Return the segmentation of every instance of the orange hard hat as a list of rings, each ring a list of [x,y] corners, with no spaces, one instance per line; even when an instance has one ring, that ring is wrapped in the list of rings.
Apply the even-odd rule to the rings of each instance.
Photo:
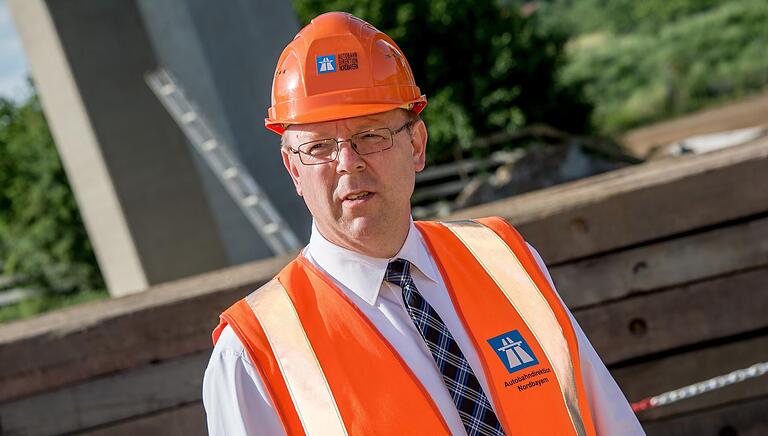
[[[272,85],[272,105],[268,110],[265,127],[281,135],[289,125],[320,122],[373,114],[397,108],[403,108],[419,113],[426,105],[426,99],[416,84],[410,67],[402,52],[393,40],[366,22],[350,14],[341,12],[331,12],[316,17],[298,33],[291,43],[284,49],[278,61]]]

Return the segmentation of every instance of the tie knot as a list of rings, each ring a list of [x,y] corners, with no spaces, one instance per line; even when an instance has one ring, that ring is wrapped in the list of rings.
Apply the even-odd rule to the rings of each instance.
[[[402,287],[404,283],[411,280],[410,271],[410,262],[402,258],[398,258],[389,263],[385,275],[384,280]]]

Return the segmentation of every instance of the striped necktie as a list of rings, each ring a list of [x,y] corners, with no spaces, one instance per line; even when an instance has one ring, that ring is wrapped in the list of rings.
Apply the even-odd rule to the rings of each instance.
[[[410,274],[410,263],[403,259],[397,259],[389,263],[384,279],[402,288],[402,296],[409,315],[425,341],[441,373],[445,384],[456,406],[468,435],[504,435],[504,431],[478,381],[467,361],[448,329],[436,312],[420,294]]]

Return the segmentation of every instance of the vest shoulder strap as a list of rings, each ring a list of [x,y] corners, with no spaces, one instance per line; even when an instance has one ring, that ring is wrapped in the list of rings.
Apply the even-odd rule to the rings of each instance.
[[[347,434],[334,398],[324,374],[286,290],[276,277],[225,311],[221,316],[221,322],[213,332],[214,344],[227,324],[232,327],[250,356],[259,360],[253,363],[265,382],[284,426],[289,434],[316,434],[343,435]],[[285,404],[293,404],[294,407],[284,407]]]
[[[448,229],[467,249],[493,280],[524,320],[542,347],[562,388],[562,394],[577,435],[594,434],[591,412],[587,402],[581,374],[578,343],[570,318],[564,306],[540,267],[524,239],[513,227],[500,217],[490,217],[475,220],[435,223],[431,223]]]

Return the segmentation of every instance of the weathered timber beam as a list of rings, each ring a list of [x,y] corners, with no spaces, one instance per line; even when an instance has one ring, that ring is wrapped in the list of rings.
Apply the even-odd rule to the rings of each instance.
[[[635,401],[747,367],[759,362],[768,361],[768,336],[759,336],[752,338],[670,356],[647,362],[611,370],[612,374],[630,401]],[[674,403],[645,411],[638,415],[641,421],[654,420],[680,415],[739,401],[744,401],[768,395],[768,376],[762,376]]]
[[[601,356],[605,363],[609,365],[635,358],[726,337],[750,332],[768,327],[768,318],[765,310],[768,305],[768,267],[683,286],[649,294],[645,294],[592,308],[576,311],[574,315]]]
[[[550,271],[560,293],[566,303],[572,310],[627,297],[636,294],[702,280],[749,269],[768,266],[768,217],[696,234],[555,266]]]
[[[206,351],[188,356],[165,361],[154,365],[148,365],[50,391],[0,404],[0,421],[4,435],[55,435],[84,430],[196,402],[201,399],[202,376],[210,354]]]
[[[201,401],[192,404],[119,423],[94,430],[88,431],[88,436],[125,436],[148,435],[179,436],[204,436],[208,435],[205,418],[205,413]]]
[[[648,436],[705,435],[763,436],[768,434],[768,417],[765,416],[768,409],[768,397],[763,397],[755,400],[727,405],[713,409],[702,410],[697,412],[664,420],[645,422],[643,424]]]
[[[768,197],[764,188],[768,183],[768,139],[755,143],[710,153],[649,162],[472,208],[459,211],[445,219],[463,219],[487,216],[502,216],[517,227],[524,237],[534,245],[547,263],[560,263],[667,237],[712,225],[768,211]]]

